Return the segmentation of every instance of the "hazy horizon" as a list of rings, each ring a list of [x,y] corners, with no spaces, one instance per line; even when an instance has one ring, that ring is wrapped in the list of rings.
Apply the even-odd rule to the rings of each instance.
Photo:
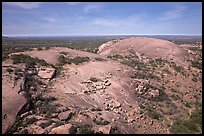
[[[114,34],[116,35],[112,34],[102,34],[100,35],[1,35],[4,37],[87,37],[91,36],[89,37],[100,36],[98,37],[103,36],[202,36],[202,34],[123,34],[125,35],[119,34]]]

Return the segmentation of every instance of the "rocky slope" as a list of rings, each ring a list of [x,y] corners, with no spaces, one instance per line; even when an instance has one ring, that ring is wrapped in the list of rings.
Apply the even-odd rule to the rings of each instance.
[[[16,122],[7,133],[30,134],[52,134],[93,133],[103,133],[107,134],[112,133],[170,133],[172,125],[177,118],[186,119],[198,107],[202,100],[201,74],[202,70],[193,67],[187,63],[182,59],[184,56],[188,57],[189,55],[184,48],[181,48],[170,42],[162,40],[150,38],[130,38],[119,41],[117,40],[99,46],[99,54],[94,54],[61,47],[53,47],[47,50],[35,50],[11,54],[11,58],[3,62],[3,66],[10,66],[15,71],[16,67],[25,67],[26,81],[23,87],[32,96],[28,99],[27,95],[22,95],[29,100],[29,111],[18,114]],[[24,63],[12,64],[12,55],[22,53],[45,60],[48,64],[42,67],[42,61],[37,61],[38,63],[31,67]],[[176,61],[171,62],[167,61],[170,53],[176,60],[180,58],[180,63],[176,65]],[[3,113],[15,106],[10,103],[11,107],[4,106]],[[4,72],[8,75],[19,75],[14,72],[9,74],[5,67]],[[17,83],[25,80],[21,75]],[[18,110],[23,106],[24,101],[18,105]],[[17,90],[23,88],[17,85]],[[9,81],[5,80],[5,85]],[[2,101],[6,101],[8,96]],[[13,124],[7,122],[4,124]],[[87,58],[79,58],[81,57],[89,57]],[[185,63],[185,67],[181,66]],[[2,75],[3,79],[6,75]]]
[[[140,58],[143,56],[150,58],[161,58],[170,60],[174,60],[176,62],[183,64],[184,62],[184,56],[186,56],[188,55],[187,51],[182,48],[181,49],[178,45],[168,41],[160,39],[153,38],[139,37],[134,37],[130,38],[127,38],[127,39],[108,41],[110,42],[105,43],[99,47],[99,51],[97,52],[101,55],[105,55],[106,56],[116,54],[128,54],[130,51],[136,53]]]

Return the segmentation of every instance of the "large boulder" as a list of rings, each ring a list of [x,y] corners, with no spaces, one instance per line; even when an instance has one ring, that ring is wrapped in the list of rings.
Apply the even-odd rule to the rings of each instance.
[[[12,126],[16,119],[16,117],[19,111],[22,111],[22,107],[23,109],[27,104],[27,99],[17,93],[20,88],[20,82],[18,81],[16,86],[14,88],[12,87],[13,85],[9,78],[5,77],[4,77],[2,81],[2,133],[4,133]]]
[[[75,127],[71,124],[64,124],[66,125],[62,125],[58,127],[52,129],[50,133],[48,134],[74,134],[76,129],[76,127]]]
[[[69,120],[71,117],[75,112],[71,110],[63,112],[62,112],[58,114],[59,119],[62,120]]]
[[[99,128],[99,132],[102,132],[104,134],[110,134],[111,128],[112,128],[111,125],[104,125],[106,126],[102,126]]]

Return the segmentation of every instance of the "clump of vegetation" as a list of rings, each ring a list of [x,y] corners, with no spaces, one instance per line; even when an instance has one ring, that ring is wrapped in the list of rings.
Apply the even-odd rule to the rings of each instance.
[[[105,59],[101,58],[95,58],[96,61],[107,61]]]
[[[30,56],[22,54],[16,55],[17,54],[13,55],[12,56],[13,64],[24,63],[26,62],[26,60],[30,59]]]
[[[118,128],[117,127],[113,127],[110,132],[110,134],[122,134]]]
[[[25,87],[28,91],[30,87],[33,86],[45,85],[46,84],[42,81],[38,79],[31,76],[30,76],[26,78],[28,79],[27,80],[25,86]]]
[[[116,54],[112,55],[108,55],[107,58],[112,58],[110,59],[117,60],[119,59],[123,60],[124,59],[122,55]]]
[[[5,45],[7,46],[2,46],[2,61],[6,60],[6,59],[10,58],[9,55],[11,53],[17,52],[30,51],[32,50],[32,46],[27,47],[29,46],[17,46],[15,45],[11,46]],[[16,48],[17,47],[19,48]]]
[[[51,101],[58,100],[54,97],[50,96],[46,97],[41,94],[37,94],[36,96],[32,97],[32,100],[36,102],[38,101],[42,101],[47,103]]]
[[[99,119],[101,120],[98,120],[94,118],[93,122],[98,125],[106,125],[110,124],[110,122],[105,120],[102,118]]]
[[[93,107],[92,106],[91,111],[101,111],[103,110],[99,107],[95,107],[97,108]]]
[[[84,49],[85,51],[93,53],[97,53],[99,49],[97,48],[87,48],[89,49]]]
[[[164,72],[168,73],[166,74],[171,74],[171,73],[168,69],[164,69]]]
[[[51,104],[47,102],[44,102],[39,108],[39,114],[46,114],[46,117],[49,118],[50,117],[52,113],[57,113],[57,109],[56,105]]]
[[[91,59],[88,57],[80,57],[78,56],[71,59],[67,58],[62,55],[60,55],[58,59],[59,64],[57,65],[61,66],[65,64],[69,64],[73,63],[77,65],[81,63],[89,61]]]
[[[43,66],[47,66],[51,65],[49,64],[44,60],[39,59],[37,58],[33,58],[28,55],[20,54],[14,54],[16,55],[12,55],[13,64],[24,63],[26,63],[26,68],[33,68],[37,63]]]
[[[165,92],[164,90],[166,89],[166,88],[162,86],[158,87],[152,85],[147,83],[148,84],[144,84],[144,86],[146,89],[147,90],[151,89],[156,90],[156,89],[159,90],[159,96],[154,97],[152,98],[151,96],[150,100],[157,101],[170,101],[169,97],[168,96]]]
[[[148,116],[152,118],[152,119],[156,119],[159,120],[162,116],[162,115],[155,111],[150,111],[152,110],[148,111]]]
[[[186,107],[191,108],[191,104],[189,102],[185,101],[183,103]]]
[[[149,64],[151,64],[151,66],[156,67],[160,66],[164,66],[167,62],[167,61],[161,58],[159,58],[149,61]]]
[[[14,75],[18,78],[22,77],[23,76],[22,73],[22,69],[18,68],[15,68],[14,71]]]
[[[189,119],[187,120],[182,120],[178,118],[172,125],[170,129],[170,132],[176,134],[202,134],[202,110],[200,107],[199,109],[192,113]]]
[[[173,61],[171,64],[171,67],[173,67],[175,71],[184,75],[185,75],[184,68],[178,65],[176,65]]]
[[[151,89],[159,89],[157,87],[147,83],[143,86],[148,90]]]
[[[31,117],[33,118],[26,118],[26,120],[22,122],[21,126],[24,127],[28,126],[28,125],[32,124],[37,121],[39,120],[35,117]]]
[[[52,125],[52,122],[54,122],[50,119],[48,119],[48,122],[43,123],[42,122],[39,126],[43,128],[43,129],[48,127],[48,126]]]
[[[94,130],[93,132],[91,125],[87,124],[83,124],[85,125],[80,126],[78,133],[81,134],[94,134]]]
[[[44,49],[41,47],[37,47],[38,52],[39,51]]]
[[[191,63],[192,67],[195,67],[199,69],[202,69],[202,62],[196,61],[192,61]]]
[[[144,63],[139,61],[140,60],[125,60],[121,62],[121,63],[129,66],[137,69],[140,70],[145,68],[145,64]]]
[[[67,59],[62,55],[61,54],[58,58],[58,62],[60,66],[61,66],[67,63],[70,64],[72,63],[68,63]]]
[[[70,61],[73,63],[77,65],[80,63],[86,62],[90,60],[90,58],[88,57],[80,57],[78,56],[74,58]]]
[[[10,68],[7,68],[6,70],[10,75],[14,70]]]

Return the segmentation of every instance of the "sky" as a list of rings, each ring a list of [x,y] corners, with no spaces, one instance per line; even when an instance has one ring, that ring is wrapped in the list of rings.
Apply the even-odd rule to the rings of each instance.
[[[178,35],[202,35],[202,2],[2,2],[2,35],[7,36],[57,36],[80,35]]]

